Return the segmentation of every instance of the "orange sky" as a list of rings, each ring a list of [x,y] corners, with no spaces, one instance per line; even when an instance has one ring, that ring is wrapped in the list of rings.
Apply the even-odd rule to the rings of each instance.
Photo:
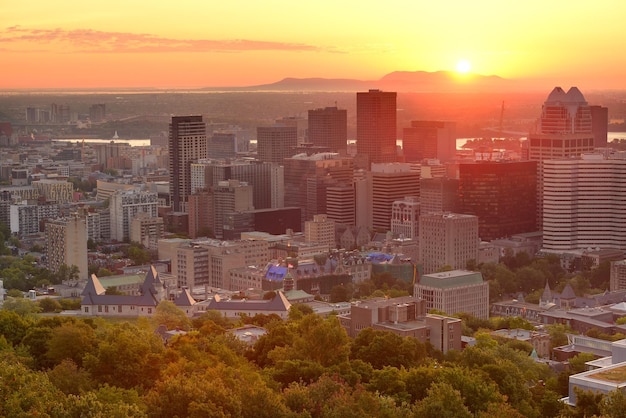
[[[288,77],[353,78],[373,81],[394,70],[454,70],[458,61],[464,59],[471,62],[473,72],[510,78],[536,79],[545,86],[576,85],[584,89],[603,88],[626,88],[626,56],[623,51],[626,2],[619,0],[602,0],[594,3],[565,0],[527,0],[523,2],[491,1],[417,1],[323,0],[292,2],[273,0],[227,0],[220,4],[213,0],[148,1],[137,0],[89,2],[69,0],[3,1],[0,17],[0,88],[129,87],[173,87],[240,86],[269,83]]]

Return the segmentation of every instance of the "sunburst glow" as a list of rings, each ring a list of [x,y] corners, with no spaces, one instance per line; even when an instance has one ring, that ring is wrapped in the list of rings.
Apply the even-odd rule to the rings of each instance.
[[[469,73],[471,70],[471,63],[467,60],[461,60],[457,62],[456,69],[458,73],[465,74]]]

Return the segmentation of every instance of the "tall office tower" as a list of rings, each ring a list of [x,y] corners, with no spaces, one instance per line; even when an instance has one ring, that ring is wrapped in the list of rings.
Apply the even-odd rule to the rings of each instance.
[[[456,153],[456,125],[454,122],[432,121],[411,121],[411,127],[403,129],[403,134],[402,145],[405,161],[410,162],[420,161],[424,159],[437,159],[443,162],[453,160]]]
[[[371,227],[380,232],[385,232],[390,231],[391,225],[392,206],[394,201],[403,199],[406,197],[414,197],[419,200],[420,190],[420,177],[419,172],[411,171],[409,164],[403,163],[389,163],[387,164],[372,164],[371,171],[368,176],[372,179],[370,185]]]
[[[146,248],[152,250],[157,250],[158,246],[158,240],[163,238],[165,230],[164,225],[163,218],[159,217],[153,217],[143,212],[138,214],[131,220],[130,237],[131,242],[137,242],[142,244]]]
[[[619,261],[612,261],[610,269],[610,291],[626,290],[626,260]]]
[[[396,236],[402,236],[405,238],[414,239],[418,239],[419,235],[419,227],[420,205],[419,200],[414,197],[406,197],[402,200],[394,201],[392,205],[391,232]]]
[[[370,90],[366,92],[357,92],[357,131],[356,135],[357,155],[367,162],[364,168],[369,169],[371,163],[388,163],[397,161],[397,135],[396,92],[385,92],[378,90]]]
[[[578,159],[558,159],[544,162],[543,249],[559,251],[595,247],[626,250],[626,166],[626,155],[608,159],[599,154],[584,154]]]
[[[339,153],[345,155],[347,151],[347,110],[334,107],[326,107],[308,111],[308,140],[315,146],[320,146],[327,147],[330,151]]]
[[[257,155],[259,160],[263,162],[275,163],[282,165],[285,158],[293,156],[294,150],[298,143],[297,130],[296,126],[272,126],[270,127],[257,127]]]
[[[220,181],[237,180],[247,183],[253,187],[253,196],[255,209],[279,208],[284,206],[284,197],[280,198],[284,191],[284,168],[275,164],[244,160],[235,160],[227,162],[210,161],[192,164],[192,192],[198,188],[208,188],[217,185]]]
[[[63,264],[69,267],[76,266],[79,272],[79,279],[86,279],[88,275],[87,242],[87,231],[85,219],[78,216],[72,216],[70,217],[57,219],[46,222],[45,227],[46,255],[47,265],[48,269],[56,273]]]
[[[237,151],[237,140],[234,133],[217,132],[212,134],[210,139],[208,142],[208,158],[224,159],[236,157]]]
[[[307,132],[308,122],[306,118],[297,116],[290,116],[288,117],[284,117],[276,120],[275,123],[277,126],[281,126],[292,127],[296,128],[297,140],[297,145],[307,142]]]
[[[459,192],[458,194],[459,183],[459,179],[441,178],[420,178],[420,208],[421,214],[425,214],[433,212],[449,212],[460,213],[459,202]]]
[[[510,236],[515,234],[536,231],[537,161],[522,161],[520,162],[486,162],[466,164],[459,164],[459,197],[460,213],[478,216],[480,239],[487,241]]]
[[[559,87],[555,87],[546,100],[542,108],[542,112],[537,131],[529,134],[529,160],[542,161],[549,159],[562,157],[577,156],[584,152],[593,151],[594,139],[592,132],[592,117],[590,107],[581,92],[575,87],[571,87],[567,93]]]
[[[341,225],[356,226],[355,197],[355,189],[353,184],[342,184],[344,185],[330,186],[326,188],[326,213],[329,220],[333,220],[336,224]]]
[[[202,116],[173,116],[169,128],[169,142],[168,140],[169,154],[170,196],[173,212],[186,212],[187,197],[191,194],[191,163],[200,159],[207,157],[207,146],[206,125],[202,120]]]
[[[328,245],[329,249],[336,248],[335,227],[335,222],[331,220],[324,214],[318,214],[313,216],[313,220],[305,222],[304,235],[306,241],[308,242]]]
[[[142,212],[152,217],[157,217],[158,199],[157,193],[132,190],[130,191],[118,191],[111,195],[109,204],[111,228],[111,239],[122,242],[130,238],[130,232],[132,219],[137,215]]]
[[[352,183],[354,165],[352,159],[347,157],[341,157],[335,153],[320,153],[309,156],[300,154],[284,159],[285,199],[285,206],[302,208],[302,221],[312,220],[313,215],[325,213],[327,208],[327,188],[329,187]]]
[[[608,122],[609,122],[608,115],[608,108],[597,105],[590,106],[592,122],[592,131],[594,139],[594,148],[604,148],[607,146]]]
[[[213,202],[213,192],[209,189],[205,188],[203,189],[198,189],[189,196],[188,203],[189,225],[189,236],[193,239],[200,237],[208,237],[210,232],[212,231],[214,213]]]
[[[549,95],[542,108],[542,113],[536,131],[529,134],[528,145],[528,160],[538,161],[537,194],[537,225],[540,230],[542,221],[543,161],[556,158],[580,156],[584,152],[594,151],[594,136],[592,130],[592,120],[591,109],[584,97],[577,87],[571,87],[567,93],[560,87],[555,87]]]
[[[244,182],[236,180],[228,180],[226,181],[220,181],[218,185],[213,187],[214,214],[213,229],[215,237],[219,239],[223,238],[223,232],[226,216],[234,212],[250,211],[254,209],[253,204],[253,187]]]
[[[471,260],[477,261],[480,242],[478,231],[478,218],[473,215],[445,213],[431,213],[420,216],[419,229],[420,233],[419,242],[420,260],[425,274],[433,273],[445,266],[449,266],[455,269],[466,269],[467,262]]]

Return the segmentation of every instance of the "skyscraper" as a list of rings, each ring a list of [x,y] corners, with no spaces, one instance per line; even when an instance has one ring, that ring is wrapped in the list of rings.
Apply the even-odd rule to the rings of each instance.
[[[595,105],[590,106],[592,121],[592,131],[594,138],[594,148],[603,148],[607,146],[608,122],[609,122],[608,115],[608,108],[603,106]]]
[[[298,140],[297,129],[295,126],[278,126],[257,127],[257,151],[258,159],[263,162],[267,162],[279,164],[283,164],[284,159],[292,156]]]
[[[309,142],[316,146],[328,147],[330,151],[345,154],[347,145],[347,110],[334,107],[326,107],[308,111],[308,134]]]
[[[366,92],[357,92],[357,155],[368,163],[365,168],[369,169],[371,163],[388,163],[397,161],[396,141],[397,137],[396,92],[385,92],[378,90],[370,90]]]
[[[207,157],[207,146],[206,125],[202,120],[202,116],[174,116],[169,126],[169,159],[170,193],[172,208],[174,212],[186,211],[187,198],[191,193],[191,163],[200,159]]]
[[[424,159],[437,159],[441,161],[448,161],[455,158],[456,148],[456,125],[454,122],[432,121],[423,121],[420,120],[411,122],[411,127],[403,129],[403,138],[402,145],[405,161],[410,162],[420,161]]]
[[[419,219],[419,242],[420,260],[425,274],[432,273],[446,265],[456,269],[461,269],[466,267],[468,261],[472,260],[477,261],[480,240],[478,233],[478,218],[473,215],[446,213],[430,213],[425,215],[421,215]]]
[[[403,163],[394,163],[392,164],[373,164],[371,173],[369,173],[370,183],[369,182],[371,200],[369,204],[371,205],[371,227],[376,230],[382,232],[390,231],[391,226],[392,208],[394,202],[409,197],[413,197],[419,200],[420,186],[420,176],[419,172],[411,171],[409,164]]]
[[[543,228],[543,249],[561,251],[599,247],[626,250],[626,186],[626,160],[624,156],[608,159],[599,154],[584,154],[578,159],[561,159],[545,161],[543,169],[544,187]]]
[[[578,88],[573,86],[566,92],[560,87],[555,87],[544,103],[536,132],[531,132],[528,141],[528,160],[538,161],[537,184],[537,219],[538,229],[541,229],[543,201],[542,195],[543,189],[543,161],[556,158],[580,156],[584,152],[594,151],[594,139],[591,108]]]
[[[537,163],[533,161],[517,161],[515,162],[484,162],[472,164],[459,164],[459,198],[460,212],[474,215],[478,217],[480,239],[488,241],[521,233],[536,231]]]
[[[48,221],[45,226],[46,254],[48,269],[56,273],[63,264],[69,267],[74,266],[78,267],[78,279],[86,279],[88,275],[87,244],[87,232],[85,219],[78,216],[66,217]]]

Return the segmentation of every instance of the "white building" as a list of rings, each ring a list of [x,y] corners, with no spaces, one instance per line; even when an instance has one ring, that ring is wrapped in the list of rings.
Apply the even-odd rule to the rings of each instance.
[[[419,200],[415,197],[405,197],[404,199],[393,202],[392,206],[391,231],[395,236],[402,236],[405,238],[418,239],[419,235],[419,227],[420,205]]]
[[[123,241],[130,238],[131,220],[138,214],[143,212],[152,217],[157,217],[158,197],[157,193],[140,191],[117,191],[111,195],[109,206],[110,210],[111,240]]]
[[[596,247],[626,250],[626,165],[626,155],[618,154],[605,159],[604,155],[588,153],[577,159],[565,159],[547,160],[543,162],[543,248],[552,251],[563,251]]]
[[[330,248],[336,248],[335,229],[335,223],[333,220],[329,220],[326,214],[313,215],[313,221],[305,221],[305,230],[304,232],[305,240],[309,242],[327,245]]]

